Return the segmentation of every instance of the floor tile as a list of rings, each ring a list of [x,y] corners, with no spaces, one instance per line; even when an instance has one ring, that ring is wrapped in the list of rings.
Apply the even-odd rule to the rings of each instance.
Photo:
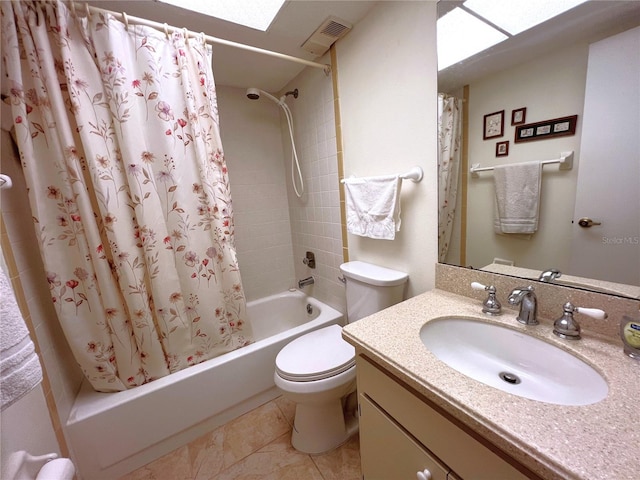
[[[290,431],[290,427],[281,410],[273,401],[247,413],[237,418],[209,433],[204,435],[193,441],[188,445],[190,462],[195,480],[208,479],[268,444],[285,433]]]
[[[361,476],[358,435],[353,437],[341,447],[322,455],[309,455],[296,451],[291,445],[291,431],[296,405],[281,396],[275,400],[256,409],[230,422],[120,479],[123,480],[339,480],[360,480]]]
[[[192,478],[188,451],[187,446],[183,446],[138,469],[123,477],[119,480],[191,480]]]
[[[323,476],[324,480],[360,480],[362,476],[360,463],[359,442],[359,437],[357,434],[352,437],[343,445],[332,451],[322,455],[313,455],[311,457]]]
[[[283,435],[265,447],[247,457],[215,477],[218,480],[297,480],[301,479],[310,480],[324,480],[310,456],[296,451],[291,445],[289,432]]]
[[[293,427],[294,421],[296,407],[296,404],[290,400],[282,396],[281,396],[273,400],[280,409],[284,415],[288,423]]]
[[[212,478],[225,468],[224,461],[224,427],[220,427],[212,432],[202,436],[188,444],[189,457],[194,480],[202,480]]]

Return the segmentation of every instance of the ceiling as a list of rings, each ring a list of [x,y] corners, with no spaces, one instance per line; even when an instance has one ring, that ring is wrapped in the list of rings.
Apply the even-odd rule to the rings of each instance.
[[[129,17],[134,16],[177,27],[184,27],[195,32],[203,32],[208,35],[290,55],[309,60],[316,61],[313,55],[304,50],[300,47],[328,16],[332,15],[350,23],[357,29],[356,25],[378,2],[361,0],[350,1],[310,0],[291,0],[287,1],[267,31],[263,32],[197,13],[153,0],[133,0],[123,1],[105,0],[99,1],[89,0],[89,5],[117,12],[125,12]],[[303,65],[222,45],[213,45],[213,62],[216,84],[243,88],[254,87],[273,92],[278,92],[306,66]]]
[[[463,61],[439,72],[438,77],[439,91],[451,93],[465,85],[486,75],[518,65],[549,53],[558,48],[579,42],[593,42],[636,26],[640,25],[640,0],[625,1],[617,0],[596,0],[582,4],[571,10]],[[462,2],[457,0],[441,0],[438,5],[438,15],[442,16]]]
[[[146,19],[179,27],[225,39],[310,60],[318,60],[300,47],[304,42],[329,15],[333,15],[352,24],[357,29],[357,23],[380,2],[361,0],[287,0],[266,33],[153,0],[88,0],[90,5]],[[640,24],[640,0],[597,0],[591,1],[474,56],[439,72],[439,90],[449,92],[485,75],[511,67],[547,53],[558,47],[579,41],[594,41]],[[255,87],[277,93],[305,67],[295,63],[222,45],[214,45],[214,73],[217,84],[242,88]],[[462,0],[438,0],[438,15],[442,15],[462,2]]]

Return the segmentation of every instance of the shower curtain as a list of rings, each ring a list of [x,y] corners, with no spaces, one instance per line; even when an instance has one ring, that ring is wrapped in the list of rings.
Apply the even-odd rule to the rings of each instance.
[[[461,151],[461,137],[462,127],[461,118],[462,100],[442,93],[438,97],[438,186],[439,190],[438,201],[438,223],[439,261],[444,262],[447,254],[454,223]]]
[[[110,15],[77,16],[59,1],[2,2],[2,50],[8,76],[2,92],[11,107],[16,140],[29,191],[29,199],[52,300],[74,355],[95,390],[109,392],[134,387],[250,343],[252,336],[246,318],[246,304],[236,257],[229,181],[220,138],[215,87],[208,50],[202,38],[188,38],[186,31],[168,36],[153,29],[123,24]]]

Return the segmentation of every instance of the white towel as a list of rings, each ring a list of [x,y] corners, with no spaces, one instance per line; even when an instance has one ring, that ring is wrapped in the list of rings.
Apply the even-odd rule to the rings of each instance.
[[[24,396],[42,381],[42,372],[39,360],[35,352],[34,346],[17,304],[10,282],[0,267],[0,406],[0,410],[3,410]]]
[[[347,217],[347,232],[357,235],[377,239],[394,240],[396,231],[399,231],[401,222],[400,215],[400,202],[401,178],[397,175],[353,178],[344,179]]]
[[[534,234],[538,228],[542,167],[542,163],[537,161],[516,164],[497,166],[494,169],[495,196],[496,214],[494,221],[494,232],[501,234]]]

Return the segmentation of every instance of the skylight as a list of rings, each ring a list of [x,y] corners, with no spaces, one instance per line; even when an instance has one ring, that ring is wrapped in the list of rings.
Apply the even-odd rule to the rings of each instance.
[[[193,0],[159,0],[160,2],[170,4],[241,25],[262,31],[266,31],[277,15],[286,0],[217,0],[213,1]]]
[[[438,39],[438,69],[440,70],[482,51],[498,43],[544,22],[571,9],[588,0],[466,0],[461,6],[454,9],[439,19],[437,27]],[[483,27],[477,26],[478,22]]]
[[[460,8],[456,8],[438,20],[437,26],[438,70],[443,69],[505,40],[509,37]]]

